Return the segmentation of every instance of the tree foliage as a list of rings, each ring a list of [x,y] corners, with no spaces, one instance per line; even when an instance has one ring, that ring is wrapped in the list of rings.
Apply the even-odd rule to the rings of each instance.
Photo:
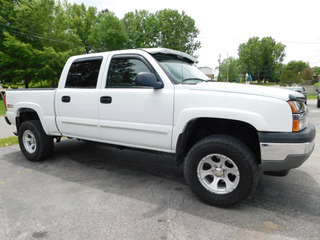
[[[275,81],[280,74],[279,67],[285,56],[285,46],[281,43],[277,43],[273,38],[269,37],[265,37],[260,40],[259,37],[254,37],[249,39],[247,43],[240,44],[238,49],[240,70],[244,73],[248,73],[252,75],[253,78],[259,82],[262,80],[269,81]]]
[[[97,23],[92,27],[91,32],[88,38],[88,41],[91,47],[94,52],[98,52],[114,50],[124,49],[127,38],[121,23],[119,19],[111,12],[101,13]]]
[[[128,38],[126,45],[127,48],[141,48],[158,47],[158,32],[157,25],[158,27],[157,21],[154,14],[152,14],[145,10],[136,11],[127,13],[121,21],[123,25]]]
[[[315,67],[314,70],[315,75],[318,75],[316,76],[320,75],[320,67]]]
[[[312,80],[314,75],[314,71],[310,68],[308,63],[300,60],[301,61],[291,61],[286,65],[284,66],[282,75],[281,73],[280,83],[283,85],[288,84],[286,85],[298,84],[302,82],[302,80]]]
[[[200,46],[200,42],[195,40],[200,31],[195,27],[195,21],[183,12],[180,15],[179,11],[166,9],[152,14],[144,10],[127,13],[122,21],[107,9],[99,12],[95,7],[87,7],[83,4],[71,4],[66,1],[44,0],[0,0],[0,82],[5,83],[23,83],[27,88],[30,83],[41,86],[45,82],[50,82],[53,87],[57,85],[60,74],[66,60],[72,55],[129,48],[156,47],[167,47],[187,52],[193,54]]]
[[[314,76],[314,70],[312,68],[308,67],[304,69],[301,74],[302,78],[302,79],[307,80],[313,80]]]
[[[309,68],[309,64],[305,62],[300,60],[301,61],[290,61],[285,67],[286,70],[289,70],[294,72],[298,74],[298,73],[302,73],[303,70],[307,68]]]
[[[279,82],[281,86],[289,85],[290,86],[294,84],[297,84],[301,82],[301,78],[300,75],[293,71],[288,69],[285,69],[282,73],[280,77],[280,82]]]
[[[128,38],[127,46],[130,48],[155,47],[160,47],[169,48],[185,52],[193,55],[196,50],[200,48],[201,44],[196,39],[200,31],[195,27],[195,21],[190,17],[186,15],[183,10],[181,14],[176,10],[165,9],[152,14],[145,10],[132,12],[127,13],[122,20],[123,25],[127,34]]]
[[[55,0],[21,0],[18,2],[14,2],[12,6],[12,14],[6,19],[2,18],[1,26],[6,25],[2,29],[2,37],[0,65],[0,73],[1,81],[5,83],[19,83],[24,82],[26,88],[30,82],[38,82],[44,80],[50,80],[52,86],[56,86],[63,66],[67,58],[75,54],[79,54],[83,52],[80,39],[68,26],[68,17],[61,3],[55,4]]]
[[[92,29],[95,24],[97,24],[99,16],[98,15],[97,9],[94,7],[88,7],[88,8],[82,3],[81,5],[73,4],[74,5],[68,4],[65,5],[66,9],[65,11],[68,18],[69,24],[68,24],[70,29],[80,38],[81,42],[81,43],[84,47],[85,51],[85,53],[89,53],[91,49],[92,50],[88,39],[91,33]]]
[[[223,60],[220,67],[220,70],[221,80],[222,78],[225,82],[228,78],[228,81],[233,82],[234,82],[237,80],[237,76],[239,76],[239,64],[238,60],[232,57],[230,57],[228,58]]]
[[[155,15],[158,22],[159,32],[158,39],[160,47],[170,48],[182,51],[193,55],[196,50],[201,46],[200,42],[195,40],[198,34],[199,34],[199,30],[195,26],[195,21],[190,17],[186,15],[183,10],[181,14],[176,10],[163,9],[165,10],[158,11]]]

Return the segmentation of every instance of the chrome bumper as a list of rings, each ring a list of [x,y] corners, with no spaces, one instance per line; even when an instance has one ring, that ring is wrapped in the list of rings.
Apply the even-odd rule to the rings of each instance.
[[[304,143],[260,143],[261,157],[261,161],[282,161],[286,159],[289,155],[304,155],[312,152],[314,148],[315,144],[315,143],[314,139],[312,142]]]
[[[303,164],[309,157],[312,153],[314,149],[315,145],[315,141],[316,131],[314,126],[310,122],[308,127],[302,131],[297,133],[275,133],[261,132],[259,133],[261,160],[261,167],[262,171],[267,172],[281,172],[296,168]]]

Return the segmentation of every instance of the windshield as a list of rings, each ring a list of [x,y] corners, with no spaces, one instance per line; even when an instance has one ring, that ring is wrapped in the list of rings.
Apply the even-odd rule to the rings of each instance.
[[[203,73],[192,64],[182,60],[184,59],[178,59],[174,57],[170,58],[168,56],[165,58],[158,58],[156,57],[160,64],[166,71],[170,76],[176,83],[189,84],[196,84],[200,82],[207,81],[211,80]]]

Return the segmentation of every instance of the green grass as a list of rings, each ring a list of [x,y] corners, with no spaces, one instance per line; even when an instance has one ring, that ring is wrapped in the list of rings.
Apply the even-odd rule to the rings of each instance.
[[[251,83],[249,84],[264,86],[275,86],[278,85],[274,82],[270,82],[266,83],[261,82],[260,84],[256,82]]]
[[[14,136],[12,137],[0,139],[0,147],[4,147],[18,144],[18,137]],[[0,100],[0,116],[4,116],[6,113],[5,106],[4,108],[3,100]]]
[[[18,137],[16,136],[14,136],[12,137],[0,139],[0,147],[5,147],[14,145],[18,144]]]
[[[5,107],[3,102],[5,101],[1,100],[0,101],[0,116],[4,116],[6,113]]]
[[[307,99],[317,99],[317,96],[319,95],[307,95]]]

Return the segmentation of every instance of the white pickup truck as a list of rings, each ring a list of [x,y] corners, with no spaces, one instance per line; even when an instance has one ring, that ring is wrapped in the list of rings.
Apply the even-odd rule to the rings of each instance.
[[[275,88],[238,84],[212,82],[192,64],[197,60],[187,54],[169,49],[156,48],[152,49],[125,50],[91,54],[71,57],[65,65],[57,89],[21,90],[10,90],[6,92],[5,104],[7,109],[7,123],[16,125],[21,150],[25,157],[32,161],[38,161],[49,157],[53,150],[54,140],[60,141],[61,136],[110,144],[112,145],[174,154],[177,166],[183,164],[186,181],[196,195],[208,203],[216,205],[228,205],[237,203],[250,197],[256,188],[259,170],[276,175],[286,175],[289,170],[300,166],[311,154],[314,148],[315,128],[308,121],[308,111],[301,93]]]

